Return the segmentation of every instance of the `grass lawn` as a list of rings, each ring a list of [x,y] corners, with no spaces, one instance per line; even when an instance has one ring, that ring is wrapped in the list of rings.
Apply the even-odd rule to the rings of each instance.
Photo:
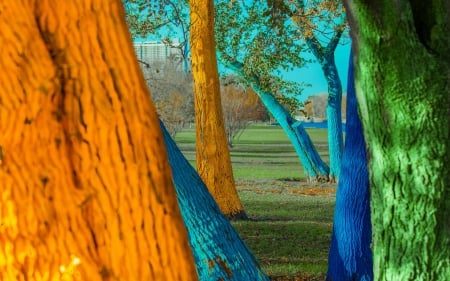
[[[304,182],[298,181],[263,180],[253,180],[247,181],[237,180],[237,186],[241,200],[249,217],[248,221],[231,222],[235,228],[261,263],[262,268],[270,277],[299,277],[306,278],[298,280],[323,280],[327,269],[328,252],[330,244],[335,196],[335,186],[310,186]]]
[[[237,221],[232,223],[235,228],[257,258],[265,272],[275,280],[323,280],[327,269],[327,261],[331,235],[335,196],[335,186],[327,185],[310,185],[305,182],[303,168],[289,140],[280,127],[268,125],[259,124],[250,126],[235,142],[234,146],[230,151],[234,174],[239,195],[249,217],[249,221]],[[175,139],[180,148],[191,164],[195,165],[195,130],[191,128],[178,133]],[[327,133],[325,129],[307,129],[320,154],[327,163],[328,157]]]
[[[234,146],[230,151],[234,175],[236,179],[284,179],[288,178],[299,179],[304,177],[303,168],[293,147],[286,135],[280,127],[262,124],[258,124],[251,126],[243,132],[239,138],[234,142]],[[182,131],[176,135],[175,140],[179,146],[186,158],[195,166],[195,128],[189,128]],[[327,138],[327,132],[323,129],[306,129],[317,148],[324,161],[329,162]]]

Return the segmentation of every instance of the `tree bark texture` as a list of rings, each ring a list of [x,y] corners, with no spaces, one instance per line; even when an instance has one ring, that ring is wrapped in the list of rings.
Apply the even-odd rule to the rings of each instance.
[[[328,54],[322,67],[328,86],[327,120],[328,128],[328,138],[330,158],[330,173],[329,175],[330,181],[335,182],[340,176],[341,165],[344,146],[343,141],[342,118],[341,106],[342,102],[342,86],[334,59],[334,50],[329,54]]]
[[[450,122],[449,68],[450,54],[449,33],[449,2],[445,0],[419,1],[396,1],[390,0],[376,1],[346,0],[349,16],[356,60],[355,65],[356,90],[359,101],[365,134],[369,149],[371,193],[371,209],[373,229],[374,280],[447,280],[450,275]]]
[[[196,161],[197,169],[199,174],[225,215],[231,218],[246,217],[245,213],[237,192],[235,185],[223,119],[215,45],[214,28],[214,9],[212,0],[190,0],[190,18],[191,22],[190,37],[192,60],[192,72],[194,80],[194,94],[196,129],[196,148],[197,152]]]
[[[184,222],[187,228],[190,244],[195,258],[199,280],[234,280],[238,281],[245,280],[269,280],[262,270],[259,263],[228,220],[223,214],[202,180],[189,162],[183,155],[161,123],[168,152],[169,161],[173,172],[173,178],[179,204]]]
[[[373,280],[373,263],[371,247],[371,234],[369,179],[365,142],[363,132],[362,124],[359,117],[354,86],[353,55],[350,54],[347,89],[346,136],[345,148],[343,154],[341,171],[336,196],[333,231],[328,263],[327,281],[368,281]]]
[[[334,34],[327,46],[322,46],[316,38],[307,38],[306,41],[308,46],[320,64],[325,78],[327,82],[328,90],[328,99],[326,111],[327,113],[328,135],[330,162],[329,180],[332,182],[336,182],[339,177],[340,173],[342,157],[344,147],[343,142],[342,117],[341,107],[342,101],[342,86],[338,71],[335,63],[334,54],[337,45],[340,39],[342,31]]]
[[[162,135],[146,86],[135,57],[120,1],[59,1],[55,0],[21,1],[3,1],[0,5],[0,130],[0,280],[197,280],[194,262],[173,187]]]

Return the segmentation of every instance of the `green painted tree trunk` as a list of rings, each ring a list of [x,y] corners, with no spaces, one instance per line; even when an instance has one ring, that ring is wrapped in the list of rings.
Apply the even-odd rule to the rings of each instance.
[[[450,273],[450,119],[449,70],[450,53],[448,13],[450,3],[445,0],[419,1],[391,0],[369,1],[345,0],[352,30],[353,46],[356,55],[355,68],[356,87],[366,139],[369,150],[369,164],[371,187],[371,207],[373,230],[374,280],[448,280]]]

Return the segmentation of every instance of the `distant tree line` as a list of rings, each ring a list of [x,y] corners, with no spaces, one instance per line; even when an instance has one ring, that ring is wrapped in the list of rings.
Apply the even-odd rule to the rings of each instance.
[[[141,61],[141,67],[145,76],[148,86],[151,91],[151,96],[156,108],[158,115],[165,125],[168,132],[173,137],[187,125],[194,123],[194,108],[193,81],[191,73],[182,71],[181,63],[180,59],[176,57],[169,57],[164,61],[155,62],[150,65],[147,62]],[[253,90],[239,82],[238,78],[230,75],[222,77],[220,90],[222,99],[222,106],[228,145],[233,147],[233,141],[251,122],[258,121],[264,121],[268,119],[268,113]]]

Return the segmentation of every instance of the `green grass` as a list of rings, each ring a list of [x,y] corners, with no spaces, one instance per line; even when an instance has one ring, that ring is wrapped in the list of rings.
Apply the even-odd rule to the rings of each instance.
[[[235,228],[260,262],[263,269],[269,276],[308,277],[308,280],[323,280],[327,269],[327,262],[332,226],[334,203],[334,186],[310,186],[303,179],[303,168],[289,140],[280,127],[259,124],[250,126],[235,142],[235,146],[230,150],[233,169],[240,198],[250,219],[246,221],[231,222]],[[175,139],[186,158],[195,166],[195,130],[191,128],[178,133]],[[328,150],[326,130],[322,129],[306,129],[324,160],[328,161]],[[312,195],[302,195],[301,190],[312,190]],[[325,189],[331,192],[322,194]]]
[[[285,134],[280,126],[276,126],[263,124],[253,124],[246,129],[235,141],[235,145],[244,144],[290,144],[290,142],[286,134]],[[177,134],[175,140],[179,143],[195,143],[195,127],[186,128]],[[306,129],[313,142],[317,144],[327,144],[327,134],[326,130],[322,129]]]
[[[237,179],[272,179],[295,178],[304,178],[303,168],[293,147],[283,130],[278,126],[259,124],[251,126],[243,132],[237,140],[235,140],[234,147],[230,149],[230,152],[234,176]],[[195,166],[195,128],[187,128],[176,135],[175,139],[183,153],[193,166]],[[317,148],[319,153],[324,161],[329,162],[327,139],[327,131],[323,129],[306,129]]]
[[[324,276],[327,269],[328,252],[330,244],[334,205],[334,198],[333,194],[325,196],[309,196],[289,193],[287,188],[280,193],[274,192],[273,181],[257,181],[253,187],[254,191],[247,187],[239,192],[240,197],[250,220],[233,222],[233,225],[243,239],[260,262],[263,269],[269,276]],[[293,182],[291,188],[296,188]]]

